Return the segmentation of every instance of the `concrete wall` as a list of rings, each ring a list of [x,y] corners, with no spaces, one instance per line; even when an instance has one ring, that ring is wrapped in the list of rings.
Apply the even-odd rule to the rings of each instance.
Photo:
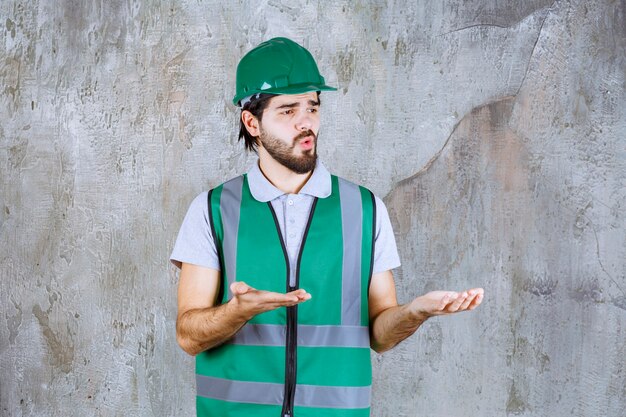
[[[395,272],[401,302],[434,288],[486,287],[486,301],[475,313],[431,320],[416,334],[394,350],[374,358],[373,416],[623,416],[626,405],[626,244],[625,222],[626,134],[626,2],[620,1],[344,1],[331,2],[291,1],[220,2],[214,1],[6,1],[0,7],[0,148],[0,411],[3,416],[157,416],[192,415],[194,407],[193,361],[175,343],[176,273],[166,260],[183,216],[193,196],[246,169],[253,160],[236,141],[237,110],[231,105],[236,64],[245,51],[271,36],[286,35],[310,48],[328,82],[341,90],[323,94],[321,156],[332,171],[368,186],[387,201],[404,266]]]

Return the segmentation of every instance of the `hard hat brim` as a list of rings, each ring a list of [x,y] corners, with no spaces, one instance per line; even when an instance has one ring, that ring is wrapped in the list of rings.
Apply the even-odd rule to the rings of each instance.
[[[326,85],[302,84],[298,85],[292,85],[287,87],[275,88],[270,88],[263,90],[260,89],[248,92],[245,94],[236,95],[233,99],[233,105],[239,106],[242,99],[249,96],[260,93],[267,94],[271,94],[280,95],[284,94],[291,95],[300,94],[313,91],[337,91],[337,88]]]

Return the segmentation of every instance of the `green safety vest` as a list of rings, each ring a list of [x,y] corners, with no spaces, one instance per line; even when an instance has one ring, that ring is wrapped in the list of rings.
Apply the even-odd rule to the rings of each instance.
[[[371,392],[371,368],[369,339],[368,292],[372,272],[375,222],[375,201],[371,191],[332,175],[332,192],[328,198],[314,199],[302,240],[296,271],[290,271],[288,255],[271,202],[264,203],[255,200],[251,194],[246,175],[241,175],[209,191],[209,220],[220,258],[222,279],[219,298],[223,304],[231,298],[229,285],[239,279],[257,289],[284,293],[302,287],[312,295],[311,299],[297,306],[277,309],[257,315],[242,327],[232,339],[222,345],[201,353],[196,358],[197,416],[306,417],[369,417]]]

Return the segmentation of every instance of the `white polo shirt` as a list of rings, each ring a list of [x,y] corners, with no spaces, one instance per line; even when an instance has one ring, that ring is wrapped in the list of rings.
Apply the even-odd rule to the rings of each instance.
[[[287,249],[291,271],[295,271],[297,258],[310,209],[315,197],[326,198],[331,194],[331,175],[318,158],[316,166],[310,178],[298,194],[288,194],[276,188],[262,173],[257,162],[248,170],[248,182],[252,196],[259,202],[270,202],[276,213],[281,233]],[[207,192],[203,192],[196,197],[191,204],[182,224],[170,259],[173,264],[180,268],[181,263],[188,263],[220,271],[219,258],[209,222]],[[397,248],[387,210],[382,200],[375,195],[376,209],[376,221],[373,274],[397,268],[400,264]]]

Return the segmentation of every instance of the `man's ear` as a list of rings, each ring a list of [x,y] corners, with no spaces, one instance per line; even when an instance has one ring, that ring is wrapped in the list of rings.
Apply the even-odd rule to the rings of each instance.
[[[253,137],[257,137],[260,135],[259,124],[258,120],[249,110],[244,110],[241,114],[241,118],[242,122],[249,134]]]

